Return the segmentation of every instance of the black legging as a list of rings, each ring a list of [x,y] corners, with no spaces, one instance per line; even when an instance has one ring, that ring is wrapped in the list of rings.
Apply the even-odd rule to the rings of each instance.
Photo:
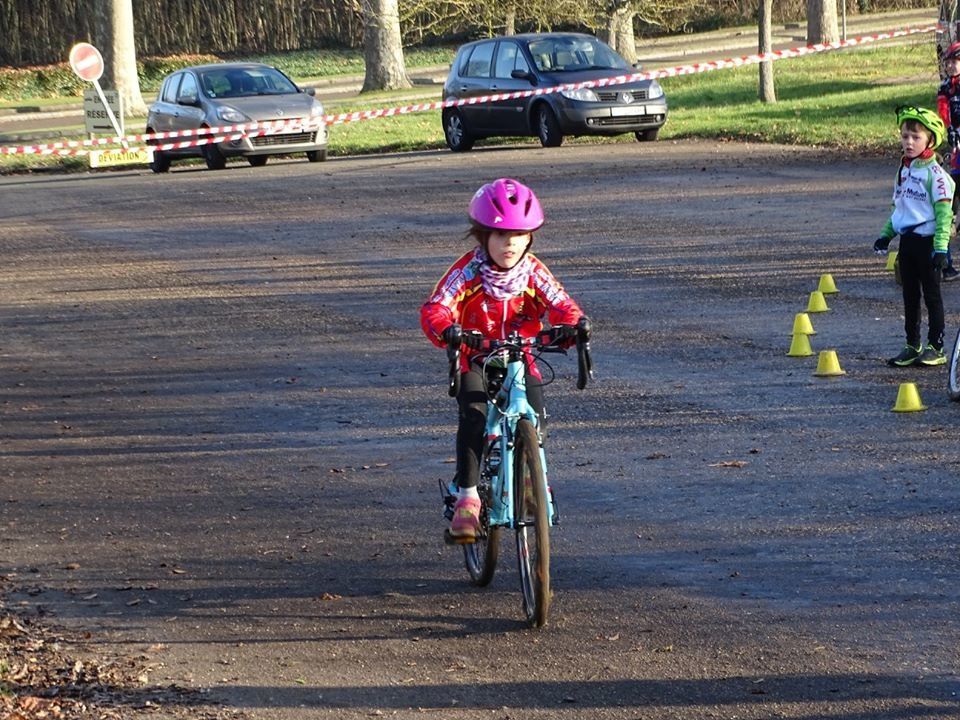
[[[487,396],[484,390],[482,372],[480,368],[472,367],[470,371],[461,374],[461,389],[458,397],[459,409],[459,420],[456,445],[457,455],[457,481],[460,488],[474,488],[479,483],[479,466],[485,438]],[[541,434],[545,429],[545,419],[543,387],[539,379],[531,375],[527,366],[526,379],[526,392],[528,402],[540,418]]]
[[[941,272],[932,264],[933,237],[909,234],[901,235],[898,257],[901,279],[905,318],[904,328],[907,342],[911,347],[919,347],[921,343],[921,295],[926,305],[928,314],[928,344],[942,349],[945,320],[940,284],[941,280]]]

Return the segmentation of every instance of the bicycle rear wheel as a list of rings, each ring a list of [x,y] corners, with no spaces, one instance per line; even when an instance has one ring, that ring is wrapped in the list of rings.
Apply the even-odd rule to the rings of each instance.
[[[958,331],[951,353],[950,360],[948,367],[948,391],[950,399],[955,401],[960,400],[960,331]]]
[[[480,518],[480,529],[475,542],[463,546],[465,564],[473,584],[482,587],[487,586],[493,579],[498,561],[501,529],[499,526],[490,527],[490,512],[491,490],[489,482],[481,482],[478,488],[482,503]]]
[[[551,597],[550,582],[550,550],[547,508],[548,499],[546,481],[541,462],[537,432],[530,420],[521,419],[517,425],[514,449],[514,496],[517,550],[525,615],[529,625],[540,628],[546,624]]]

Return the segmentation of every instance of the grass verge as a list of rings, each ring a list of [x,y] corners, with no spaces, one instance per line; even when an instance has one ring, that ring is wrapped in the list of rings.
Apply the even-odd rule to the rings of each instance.
[[[933,43],[926,39],[922,42],[833,51],[803,58],[781,60],[773,64],[778,103],[762,103],[757,100],[758,67],[750,66],[662,80],[670,106],[669,121],[660,134],[662,139],[708,138],[829,147],[851,152],[896,152],[898,144],[892,109],[902,103],[934,106],[938,80]],[[348,155],[439,148],[444,146],[438,110],[336,125],[330,129],[330,155]],[[4,156],[0,158],[0,172],[19,172],[45,167],[72,169],[87,167],[83,159],[28,156]],[[347,112],[410,103],[410,92],[363,97],[347,103],[331,104],[328,112]],[[587,138],[584,142],[635,142],[631,133],[611,139]],[[435,87],[426,100],[440,99]]]

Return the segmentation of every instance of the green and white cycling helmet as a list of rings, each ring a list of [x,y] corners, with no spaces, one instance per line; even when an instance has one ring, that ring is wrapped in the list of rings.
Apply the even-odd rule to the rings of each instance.
[[[932,133],[933,141],[931,146],[935,148],[942,144],[946,136],[946,128],[942,120],[936,111],[925,108],[910,106],[900,106],[896,108],[897,126],[901,127],[904,121],[911,120],[918,122]]]

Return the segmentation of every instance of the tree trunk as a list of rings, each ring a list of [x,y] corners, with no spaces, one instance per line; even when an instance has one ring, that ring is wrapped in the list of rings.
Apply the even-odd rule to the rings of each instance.
[[[634,31],[634,23],[635,11],[628,8],[617,9],[615,13],[618,19],[616,26],[616,51],[630,63],[635,63],[637,58]]]
[[[516,32],[516,6],[514,2],[510,2],[505,13],[505,18],[504,35],[514,35]]]
[[[617,18],[616,14],[611,12],[607,18],[607,26],[601,30],[599,34],[599,38],[610,46],[612,50],[617,50]]]
[[[104,72],[102,85],[107,88],[116,90],[119,94],[125,115],[144,115],[148,112],[141,93],[137,69],[134,35],[132,0],[95,0],[96,18],[94,25],[94,43],[104,57]]]
[[[839,42],[839,33],[836,0],[807,0],[807,44],[824,43]]]
[[[362,92],[392,89],[409,88],[411,84],[406,74],[402,47],[398,6],[398,0],[362,0],[364,20],[364,42],[365,76]]]
[[[771,22],[772,0],[761,0],[759,7],[759,38],[758,49],[761,54],[768,53],[772,51],[772,31]],[[773,70],[773,62],[765,61],[759,64],[759,99],[765,103],[776,103],[776,97]]]

